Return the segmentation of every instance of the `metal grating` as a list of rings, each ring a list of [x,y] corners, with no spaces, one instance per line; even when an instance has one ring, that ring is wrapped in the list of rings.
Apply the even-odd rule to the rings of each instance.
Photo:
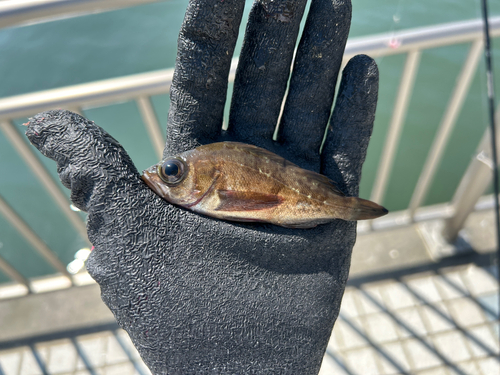
[[[380,280],[366,282],[351,280],[343,297],[342,308],[325,355],[320,375],[346,375],[433,374],[488,375],[497,373],[500,369],[498,336],[499,332],[498,287],[494,266],[471,264],[438,269]],[[0,348],[0,374],[5,375],[73,375],[150,374],[149,370],[145,367],[126,333],[115,326],[96,332],[60,334],[55,338],[28,339],[8,348]]]

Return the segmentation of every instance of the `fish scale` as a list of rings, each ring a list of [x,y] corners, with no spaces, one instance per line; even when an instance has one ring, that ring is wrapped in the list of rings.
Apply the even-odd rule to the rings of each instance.
[[[226,155],[223,149],[217,152],[217,156],[226,158],[230,162],[238,163],[242,166],[246,166],[254,170],[267,177],[273,178],[279,181],[286,181],[289,186],[293,185],[297,193],[302,194],[307,196],[313,194],[321,194],[318,187],[318,183],[309,179],[308,177],[303,175],[303,169],[281,157],[274,154],[275,162],[285,161],[282,168],[278,169],[273,165],[268,165],[271,160],[268,156],[261,156],[257,153],[251,151],[249,152],[245,150],[248,145],[242,144],[240,148],[236,142],[220,142],[225,145]],[[324,194],[312,199],[315,199],[322,202],[326,200],[326,196]],[[235,144],[231,147],[226,144]],[[301,178],[305,184],[300,182]],[[252,157],[247,157],[248,153]],[[298,169],[299,173],[296,172]]]

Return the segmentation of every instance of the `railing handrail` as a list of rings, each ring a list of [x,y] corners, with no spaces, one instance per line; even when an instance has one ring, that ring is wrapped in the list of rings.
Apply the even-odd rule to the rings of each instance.
[[[173,69],[164,69],[155,71],[114,78],[19,95],[4,98],[0,98],[0,120],[19,118],[28,116],[46,108],[80,105],[90,106],[135,98],[142,95],[154,95],[168,92],[172,79]],[[365,37],[353,38],[347,42],[344,59],[348,59],[358,53],[363,53],[378,56],[406,53],[410,50],[433,48],[446,44],[470,42],[482,37],[481,20],[469,20],[428,27],[424,27]],[[492,37],[500,36],[500,17],[492,17],[490,27]],[[234,74],[236,64],[233,60],[232,74]],[[396,40],[396,45],[390,44]]]
[[[47,90],[8,97],[0,99],[0,120],[12,119],[24,117],[34,114],[44,109],[65,106],[69,107],[86,105],[86,106],[130,99],[143,95],[149,96],[168,92],[171,82],[173,73],[173,69],[164,69],[161,70],[108,79]]]
[[[0,28],[22,26],[65,18],[80,16],[85,14],[108,11],[132,6],[161,1],[162,0],[10,0],[8,1],[0,1]]]
[[[360,53],[367,54],[373,57],[404,53],[417,49],[425,49],[434,48],[446,45],[470,42],[478,38],[482,38],[483,28],[483,21],[480,19],[469,20],[422,27],[350,39],[347,43],[344,58],[349,58]],[[489,17],[490,33],[492,37],[500,36],[500,17]]]

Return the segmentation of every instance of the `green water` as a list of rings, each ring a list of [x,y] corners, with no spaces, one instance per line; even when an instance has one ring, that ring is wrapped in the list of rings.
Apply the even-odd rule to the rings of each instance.
[[[155,4],[25,27],[0,30],[0,97],[8,96],[170,67],[174,66],[177,36],[187,1],[174,0]],[[414,91],[384,204],[392,211],[406,208],[469,47],[465,44],[429,50],[423,53]],[[69,263],[77,250],[85,244],[2,134],[0,132],[0,193],[48,245],[57,252],[64,263]],[[401,30],[416,27],[476,18],[480,16],[479,1],[394,0],[353,0],[353,15],[351,37]],[[487,124],[486,92],[484,76],[484,62],[481,63],[425,204],[444,202],[449,200],[468,163]],[[85,115],[106,129],[125,146],[140,171],[157,161],[145,136],[136,104],[127,102],[105,107],[86,109]],[[375,127],[363,173],[360,196],[369,197],[391,114],[404,61],[403,55],[377,59],[381,75],[378,107]],[[38,276],[53,271],[0,215],[0,254],[27,277]],[[153,104],[163,128],[167,125],[168,96],[153,97]],[[500,38],[494,41],[496,86],[500,88]],[[42,162],[58,181],[53,162],[41,156]],[[490,15],[500,15],[500,1],[490,3]],[[0,282],[8,280],[0,273]],[[18,126],[27,119],[17,119]]]

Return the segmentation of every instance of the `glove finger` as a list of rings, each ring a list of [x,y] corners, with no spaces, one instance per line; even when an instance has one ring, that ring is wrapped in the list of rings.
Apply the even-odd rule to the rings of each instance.
[[[280,134],[279,141],[296,155],[318,171],[319,165],[319,152],[324,133],[331,111],[335,91],[336,83],[349,30],[351,15],[351,0],[341,1],[327,1],[321,0],[312,2],[308,17],[296,56],[288,94],[280,126]]]
[[[214,142],[220,135],[227,90],[228,75],[244,7],[244,1],[236,0],[206,0],[202,2],[191,0],[188,6],[179,36],[177,57],[170,95],[170,106],[167,130],[167,143],[164,152],[164,156],[175,154],[206,143]]]
[[[251,11],[235,79],[229,122],[229,133],[238,140],[262,145],[263,140],[271,140],[276,126],[289,75],[301,19],[304,11],[306,0],[259,0],[254,3]]]
[[[378,69],[374,60],[365,55],[358,55],[351,59],[344,70],[338,95],[321,158],[321,172],[337,183],[340,189],[350,196],[357,196],[358,194],[361,172],[373,126],[375,115],[378,92]]]

